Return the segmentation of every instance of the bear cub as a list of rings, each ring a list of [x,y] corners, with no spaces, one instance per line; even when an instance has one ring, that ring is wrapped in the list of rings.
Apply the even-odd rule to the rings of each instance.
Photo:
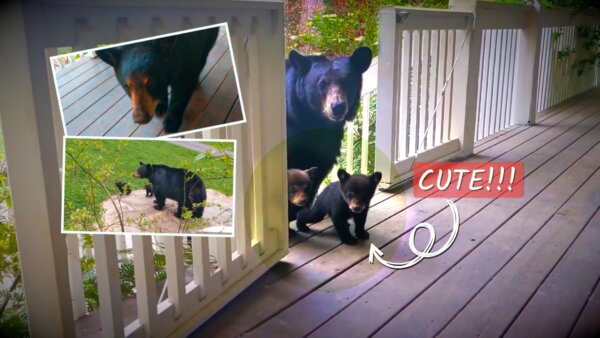
[[[144,186],[146,193],[146,197],[152,197],[153,195],[152,184],[145,184]]]
[[[126,182],[120,181],[116,181],[114,184],[115,187],[119,190],[121,195],[125,194],[128,195],[131,193],[131,189],[128,183]]]
[[[327,214],[331,217],[334,226],[342,242],[346,244],[353,245],[357,243],[357,239],[351,235],[349,228],[348,219],[353,218],[355,225],[355,235],[360,239],[368,239],[370,234],[364,229],[370,202],[375,192],[376,188],[382,177],[380,171],[368,176],[360,174],[351,175],[341,168],[337,173],[339,181],[329,184],[317,197],[313,207],[298,212],[297,219],[297,224],[298,230],[306,232],[310,230],[306,224],[320,222]]]
[[[178,208],[175,216],[180,218],[184,207],[188,210],[193,210],[193,218],[201,218],[204,211],[204,205],[207,198],[207,192],[203,181],[197,174],[185,169],[169,167],[165,165],[155,164],[145,164],[140,161],[140,167],[134,172],[133,177],[138,178],[145,178],[149,180],[152,185],[152,190],[156,199],[154,208],[161,211],[164,207],[166,198],[174,200],[178,202]]]
[[[131,99],[133,121],[140,124],[146,124],[155,116],[161,116],[167,113],[163,123],[167,133],[176,132],[181,126],[185,109],[198,83],[200,73],[204,67],[209,53],[215,44],[219,33],[219,27],[208,29],[121,46],[104,49],[96,51],[96,55],[106,63],[113,67],[118,80]],[[170,101],[168,91],[169,86],[171,88]]]
[[[314,193],[315,188],[312,179],[318,168],[314,167],[306,170],[294,169],[290,169],[287,171],[288,177],[288,219],[291,220],[295,219],[297,211],[291,206],[297,206],[301,208],[306,208],[311,206],[307,204]]]

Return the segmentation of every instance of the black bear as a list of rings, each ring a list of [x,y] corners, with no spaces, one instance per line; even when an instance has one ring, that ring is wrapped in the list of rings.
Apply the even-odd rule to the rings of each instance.
[[[353,120],[356,116],[359,105],[362,85],[362,74],[370,67],[372,52],[368,47],[359,47],[348,57],[344,56],[333,60],[321,55],[315,56],[304,56],[292,50],[286,63],[286,106],[287,128],[287,158],[288,168],[307,169],[313,167],[318,167],[312,178],[317,189],[333,167],[340,152],[345,122]],[[294,216],[302,207],[290,205],[293,210],[289,214]],[[314,198],[314,192],[306,204],[311,205]]]
[[[207,194],[204,183],[198,175],[185,169],[169,167],[165,165],[155,164],[145,164],[140,161],[140,167],[134,172],[133,176],[137,178],[146,178],[151,182],[154,195],[156,199],[154,208],[161,211],[164,207],[166,198],[174,200],[178,202],[178,209],[174,216],[181,218],[183,206],[188,210],[193,210],[193,218],[202,218]]]
[[[145,184],[144,186],[146,193],[146,197],[152,197],[153,195],[152,184]]]
[[[339,181],[329,184],[317,198],[312,208],[299,211],[297,218],[297,224],[298,230],[306,232],[310,230],[306,224],[320,222],[327,214],[331,217],[334,226],[340,238],[343,243],[352,245],[357,243],[357,239],[351,235],[349,228],[348,219],[352,217],[355,224],[355,233],[358,238],[363,239],[368,239],[370,234],[364,229],[369,208],[369,203],[375,192],[376,188],[382,177],[381,172],[376,172],[369,176],[358,174],[352,176],[343,169],[339,169],[337,173]]]
[[[216,42],[219,31],[218,27],[121,46],[96,51],[96,55],[114,68],[117,78],[131,99],[133,120],[140,124],[146,124],[155,116],[162,116],[166,111],[166,116],[163,122],[166,133],[176,132],[180,128],[185,109],[192,94],[198,83],[199,76],[206,62],[208,54]],[[168,86],[171,86],[170,101],[168,97]]]
[[[131,189],[128,183],[126,182],[120,181],[116,181],[114,184],[118,189],[120,192],[120,194],[124,194],[128,195],[131,193]]]
[[[289,204],[288,209],[288,218],[291,220],[296,218],[296,214],[292,215],[293,210],[292,205],[304,208],[311,206],[307,204],[313,194],[314,189],[319,188],[314,186],[312,181],[312,177],[318,168],[314,167],[306,170],[292,169],[288,169],[288,200]]]

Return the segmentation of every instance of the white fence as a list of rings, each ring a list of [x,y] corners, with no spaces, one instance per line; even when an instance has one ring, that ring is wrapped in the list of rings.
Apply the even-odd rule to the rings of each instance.
[[[575,35],[575,25],[597,25],[600,17],[597,13],[581,13],[575,16],[568,10],[550,10],[536,6],[523,6],[484,2],[472,3],[471,11],[431,10],[408,8],[383,8],[380,13],[380,39],[377,114],[376,168],[384,173],[383,183],[391,186],[411,175],[412,165],[417,158],[421,161],[439,161],[460,155],[472,155],[475,141],[515,124],[535,123],[535,114],[599,84],[598,70],[589,71],[580,77],[571,67],[573,60],[584,55]],[[576,52],[560,61],[557,56],[557,51],[570,47]],[[450,75],[450,70],[455,63],[454,73]],[[446,91],[441,92],[447,79]]]
[[[2,44],[10,47],[1,71],[10,81],[4,81],[0,98],[21,262],[30,326],[31,336],[75,336],[75,319],[85,313],[80,259],[83,254],[94,256],[99,296],[102,335],[106,337],[158,337],[185,334],[203,322],[287,253],[288,242],[286,206],[284,84],[283,2],[277,1],[180,1],[151,5],[135,1],[102,3],[93,1],[85,4],[52,0],[12,5],[2,12],[2,21],[7,27],[0,35]],[[192,281],[186,284],[183,237],[160,237],[167,263],[166,299],[160,301],[155,279],[153,253],[156,248],[150,236],[132,236],[132,254],[124,254],[134,261],[137,319],[125,324],[120,282],[118,249],[125,246],[123,236],[93,235],[93,248],[82,253],[77,235],[60,235],[60,184],[59,165],[62,154],[62,129],[48,59],[60,46],[73,46],[76,51],[104,43],[113,43],[227,21],[229,26],[247,119],[245,124],[204,132],[202,137],[238,139],[236,181],[235,238],[192,238]],[[36,212],[31,212],[31,205],[36,205]]]

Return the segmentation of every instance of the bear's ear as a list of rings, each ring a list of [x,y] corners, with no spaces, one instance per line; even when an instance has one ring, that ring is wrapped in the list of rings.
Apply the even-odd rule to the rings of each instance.
[[[289,56],[289,60],[292,66],[296,71],[300,75],[302,76],[309,72],[310,68],[310,63],[308,59],[294,50],[291,50]]]
[[[372,51],[367,47],[363,46],[356,49],[353,53],[350,58],[351,67],[353,69],[361,74],[365,72],[369,67],[371,63],[372,57]]]
[[[175,36],[171,36],[169,37],[161,38],[156,40],[153,42],[154,46],[160,55],[166,56],[170,54],[176,41]]]
[[[318,171],[318,168],[316,167],[312,167],[304,171],[310,176],[311,180],[314,178]]]
[[[342,184],[346,182],[350,177],[350,174],[343,169],[339,169],[337,173],[338,178],[339,180]]]
[[[139,162],[139,163],[142,167],[144,164],[144,163],[140,161]]]
[[[371,180],[374,184],[375,186],[381,181],[382,177],[382,173],[380,172],[376,172],[371,175],[370,176]]]
[[[95,54],[102,60],[106,63],[114,67],[116,67],[118,64],[121,58],[121,50],[118,48],[110,48],[106,49],[100,50],[95,51]]]

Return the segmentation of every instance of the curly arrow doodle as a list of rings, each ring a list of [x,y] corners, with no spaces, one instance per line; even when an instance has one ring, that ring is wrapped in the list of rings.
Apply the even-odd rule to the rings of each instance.
[[[453,225],[451,234],[449,240],[441,248],[434,252],[430,252],[435,242],[436,236],[435,230],[431,224],[425,222],[417,224],[411,231],[409,235],[409,249],[417,256],[410,261],[399,263],[385,261],[382,257],[384,256],[383,252],[372,243],[371,243],[369,255],[369,263],[373,264],[375,259],[385,266],[394,269],[405,269],[413,266],[420,262],[422,259],[435,257],[446,251],[454,242],[458,234],[460,220],[456,205],[450,200],[446,200],[453,214]],[[424,228],[428,230],[429,234],[429,239],[428,243],[423,251],[421,251],[415,247],[415,236],[419,228]]]

